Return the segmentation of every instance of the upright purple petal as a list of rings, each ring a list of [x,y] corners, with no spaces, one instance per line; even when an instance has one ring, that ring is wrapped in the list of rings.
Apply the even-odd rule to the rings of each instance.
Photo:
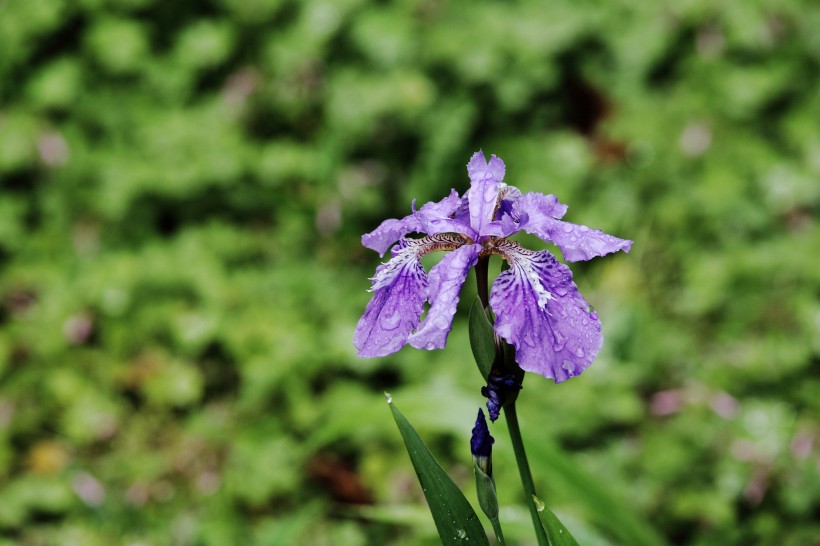
[[[478,235],[485,235],[485,226],[494,220],[499,189],[505,173],[505,166],[502,160],[493,154],[488,164],[480,150],[474,154],[467,166],[468,172],[471,182],[471,187],[469,191],[469,208],[471,225]]]
[[[458,304],[461,288],[469,271],[476,263],[481,246],[474,244],[463,246],[445,255],[441,261],[431,269],[429,276],[429,300],[431,305],[426,317],[416,332],[409,336],[408,341],[414,347],[420,349],[441,349],[445,346],[447,338],[452,326],[452,321]]]
[[[354,344],[358,351],[358,355],[364,357],[380,357],[396,352],[407,343],[408,336],[418,325],[426,301],[428,281],[418,257],[417,241],[402,239],[397,247],[393,249],[394,258],[377,268],[371,290],[374,294],[367,306],[364,314],[358,322],[354,336]]]
[[[518,221],[518,227],[547,241],[555,243],[561,250],[565,261],[571,262],[587,260],[622,250],[628,253],[633,241],[620,239],[599,230],[593,230],[588,227],[559,220],[566,211],[567,207],[556,200],[555,196],[532,193],[526,193],[515,203],[512,216]]]
[[[389,219],[382,222],[375,230],[362,236],[362,245],[378,252],[383,256],[392,245],[402,237],[412,232],[431,234],[450,232],[463,233],[471,237],[473,233],[470,227],[459,223],[454,223],[451,217],[462,201],[455,189],[445,198],[437,202],[429,202],[413,213],[401,219]]]
[[[601,326],[598,317],[578,291],[568,267],[560,263],[547,251],[533,252],[522,248],[515,243],[509,242],[506,255],[511,267],[501,273],[494,283],[490,295],[490,303],[496,315],[495,332],[515,347],[517,361],[523,370],[537,373],[560,382],[579,374],[592,363],[602,344]]]

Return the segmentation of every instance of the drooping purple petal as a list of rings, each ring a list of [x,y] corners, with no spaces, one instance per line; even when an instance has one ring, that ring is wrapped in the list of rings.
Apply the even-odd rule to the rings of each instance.
[[[473,155],[467,166],[468,172],[471,182],[469,193],[470,224],[480,237],[485,235],[485,226],[493,221],[499,190],[499,186],[503,179],[505,172],[505,166],[502,160],[493,155],[488,163],[480,150]]]
[[[463,246],[444,256],[442,260],[430,270],[429,278],[429,300],[431,305],[426,317],[416,332],[409,336],[408,341],[413,347],[421,349],[441,349],[445,346],[447,338],[452,326],[452,321],[458,304],[461,288],[469,271],[476,263],[481,246],[474,244]]]
[[[392,245],[402,237],[412,232],[431,234],[450,232],[464,233],[470,237],[473,233],[470,227],[452,221],[451,217],[462,201],[454,189],[450,194],[440,201],[427,203],[419,209],[401,219],[389,219],[384,221],[374,230],[362,236],[362,245],[378,252],[383,256]]]
[[[371,290],[374,294],[367,306],[364,314],[358,322],[354,336],[354,344],[358,351],[358,355],[364,357],[380,357],[396,352],[407,343],[408,335],[418,326],[427,296],[428,280],[419,259],[418,243],[412,240],[402,239],[393,250],[393,258],[377,268]]]
[[[559,220],[566,213],[567,206],[558,202],[556,196],[528,193],[518,199],[513,208],[512,217],[517,220],[519,229],[535,235],[546,241],[553,242],[561,249],[565,261],[571,262],[587,260],[622,250],[628,253],[633,241],[621,239],[589,227]]]
[[[506,257],[511,267],[499,275],[493,285],[490,296],[490,303],[497,318],[494,326],[496,333],[515,347],[517,361],[523,370],[537,373],[560,382],[579,374],[592,363],[602,344],[601,326],[598,317],[578,291],[568,267],[560,263],[547,251],[533,252],[522,248],[515,243],[507,242]]]

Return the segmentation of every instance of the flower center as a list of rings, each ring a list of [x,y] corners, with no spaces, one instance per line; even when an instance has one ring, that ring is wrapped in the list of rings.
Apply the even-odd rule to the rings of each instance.
[[[417,257],[420,258],[432,252],[439,251],[451,251],[456,249],[471,241],[465,236],[457,234],[445,233],[440,234],[428,235],[419,239],[411,240]]]

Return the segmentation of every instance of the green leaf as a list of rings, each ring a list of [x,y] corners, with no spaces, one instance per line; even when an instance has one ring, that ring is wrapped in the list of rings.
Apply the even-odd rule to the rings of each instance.
[[[431,512],[443,545],[489,545],[486,533],[476,513],[459,489],[437,462],[412,426],[393,404],[390,395],[386,394],[390,407],[407,449]]]
[[[496,355],[496,350],[493,327],[487,315],[479,298],[476,297],[471,307],[469,319],[469,335],[471,348],[478,367],[485,380],[488,378]]]
[[[533,502],[535,503],[541,522],[550,542],[550,546],[579,546],[575,539],[552,511],[537,497],[533,495]]]

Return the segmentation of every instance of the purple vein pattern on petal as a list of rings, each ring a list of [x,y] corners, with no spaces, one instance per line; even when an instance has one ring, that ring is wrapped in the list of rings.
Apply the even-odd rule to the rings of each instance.
[[[484,230],[486,225],[492,222],[498,195],[499,187],[505,173],[505,166],[502,160],[493,154],[488,164],[480,150],[473,155],[467,166],[468,172],[471,182],[471,187],[469,191],[469,208],[471,225],[478,235],[485,235]]]
[[[490,304],[497,318],[494,326],[496,333],[516,348],[516,359],[522,369],[542,375],[560,382],[579,374],[592,363],[602,344],[601,326],[598,317],[578,291],[568,267],[558,262],[548,251],[533,252],[520,248],[511,255],[511,268],[501,273],[493,284],[490,296]]]
[[[393,258],[377,268],[371,290],[374,294],[367,306],[364,314],[358,322],[354,336],[354,344],[358,351],[358,355],[364,357],[380,357],[396,352],[406,344],[408,335],[418,326],[427,296],[428,281],[423,268],[418,258],[417,245],[414,240],[402,239],[393,250]]]
[[[459,300],[461,288],[469,271],[476,263],[481,246],[476,244],[463,246],[448,254],[435,266],[431,270],[429,276],[429,298],[431,305],[426,317],[416,332],[409,336],[408,341],[414,347],[420,349],[443,349],[452,326],[452,322]]]
[[[519,222],[519,228],[537,236],[544,240],[553,242],[561,249],[565,261],[572,262],[587,260],[622,250],[628,253],[633,241],[620,239],[599,230],[593,230],[588,227],[559,220],[566,211],[567,207],[557,201],[554,196],[529,193],[522,196],[515,204],[513,214]]]
[[[415,232],[430,234],[453,232],[464,233],[470,235],[470,227],[453,224],[450,217],[459,206],[461,199],[455,190],[451,190],[450,195],[437,202],[428,202],[417,211],[401,219],[389,219],[384,221],[374,230],[362,236],[362,245],[378,252],[382,255],[397,241],[408,233]]]

